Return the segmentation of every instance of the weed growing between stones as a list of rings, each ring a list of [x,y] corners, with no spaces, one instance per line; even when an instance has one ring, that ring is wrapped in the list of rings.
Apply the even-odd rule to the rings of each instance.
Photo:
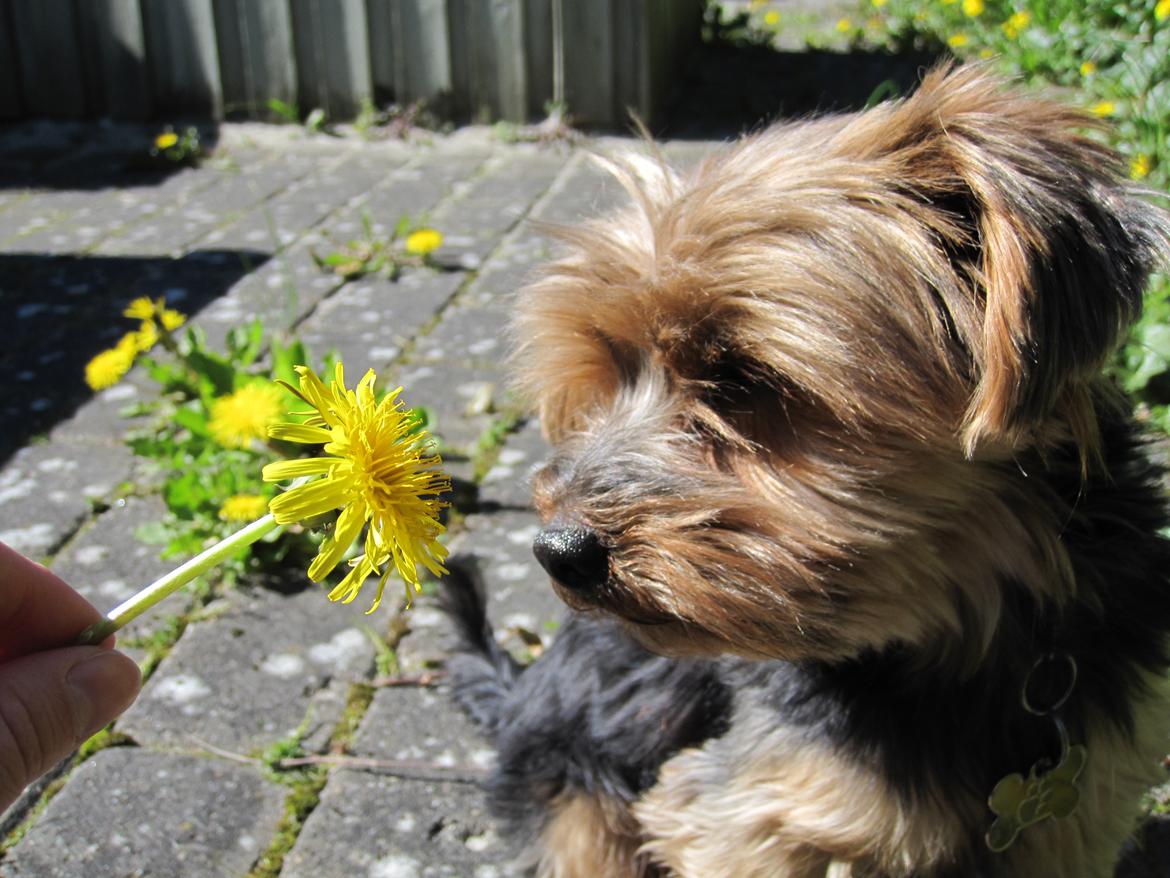
[[[431,255],[443,244],[443,235],[435,229],[419,225],[408,215],[403,215],[388,237],[376,234],[369,213],[362,213],[362,237],[334,243],[334,249],[322,257],[315,251],[309,251],[318,267],[343,279],[348,280],[372,274],[381,274],[391,280],[396,279],[405,266],[423,266],[436,267]]]

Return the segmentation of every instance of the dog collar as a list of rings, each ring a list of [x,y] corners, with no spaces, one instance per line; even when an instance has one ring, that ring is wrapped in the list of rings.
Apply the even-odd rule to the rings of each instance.
[[[1045,756],[1033,764],[1026,777],[1017,772],[1002,778],[991,792],[988,803],[996,818],[985,835],[986,845],[995,853],[1006,851],[1023,830],[1049,817],[1064,818],[1074,813],[1079,803],[1080,791],[1077,784],[1087,761],[1087,748],[1080,744],[1070,744],[1068,730],[1059,713],[1076,687],[1077,665],[1072,656],[1064,652],[1053,652],[1042,656],[1035,662],[1025,678],[1021,693],[1021,703],[1025,711],[1035,716],[1051,718],[1060,740],[1060,757],[1054,762]]]

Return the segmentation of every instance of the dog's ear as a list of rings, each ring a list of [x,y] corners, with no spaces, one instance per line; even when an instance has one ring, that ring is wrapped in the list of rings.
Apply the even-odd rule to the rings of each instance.
[[[1166,216],[1125,188],[1118,156],[1091,136],[1094,120],[1079,110],[1012,92],[978,66],[930,73],[917,93],[894,110],[886,137],[894,136],[906,172],[926,197],[955,211],[968,236],[967,267],[982,315],[978,337],[964,339],[973,360],[975,386],[961,431],[968,454],[985,440],[1023,441],[1054,415],[1065,420],[1086,457],[1093,457],[1098,433],[1091,400],[1093,381],[1141,308],[1143,292],[1153,262],[1166,251],[1169,227]]]

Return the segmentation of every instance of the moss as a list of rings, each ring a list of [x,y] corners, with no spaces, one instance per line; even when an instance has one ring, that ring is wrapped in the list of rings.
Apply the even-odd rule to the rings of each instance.
[[[365,683],[351,683],[348,690],[346,704],[341,716],[330,737],[329,750],[334,753],[342,753],[349,750],[361,722],[369,708],[375,693],[374,687]]]
[[[284,810],[272,841],[269,846],[259,857],[245,878],[279,878],[285,858],[292,849],[306,821],[317,805],[328,777],[326,770],[318,769],[309,773],[307,777],[292,786],[285,799]]]

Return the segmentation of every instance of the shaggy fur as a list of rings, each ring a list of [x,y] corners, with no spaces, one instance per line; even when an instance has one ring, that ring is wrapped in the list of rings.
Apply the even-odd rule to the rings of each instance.
[[[1127,406],[1100,371],[1140,309],[1143,288],[1170,235],[1168,219],[1125,188],[1117,157],[1092,137],[1084,114],[1007,89],[979,68],[934,71],[911,98],[855,114],[775,126],[733,144],[684,177],[643,156],[606,162],[632,200],[618,215],[560,232],[568,251],[519,297],[516,322],[518,380],[556,451],[534,482],[535,503],[546,524],[535,547],[559,594],[575,612],[545,656],[523,671],[495,646],[475,583],[458,571],[445,591],[464,643],[451,668],[457,697],[496,741],[501,759],[489,791],[493,808],[526,838],[541,876],[1107,876],[1166,748],[1170,562],[1165,494]],[[1031,668],[1047,653],[1071,656],[1079,675],[1060,719],[1089,754],[1075,814],[1029,826],[1004,854],[988,849],[989,795],[999,778],[1060,755],[1053,721],[1024,711],[1020,695]]]

